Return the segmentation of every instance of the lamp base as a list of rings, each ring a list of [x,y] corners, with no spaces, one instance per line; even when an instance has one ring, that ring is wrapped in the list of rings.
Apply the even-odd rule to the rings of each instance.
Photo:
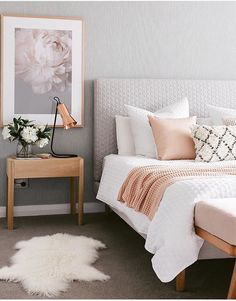
[[[51,153],[52,156],[56,158],[67,158],[78,157],[78,155],[74,154],[59,154]]]

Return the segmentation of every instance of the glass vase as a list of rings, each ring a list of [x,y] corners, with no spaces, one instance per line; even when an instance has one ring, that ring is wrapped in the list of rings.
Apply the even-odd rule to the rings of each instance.
[[[16,148],[16,157],[19,158],[28,158],[32,157],[32,144],[23,144],[19,141]]]

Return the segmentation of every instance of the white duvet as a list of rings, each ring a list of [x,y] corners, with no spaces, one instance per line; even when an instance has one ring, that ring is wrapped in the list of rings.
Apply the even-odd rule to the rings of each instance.
[[[124,204],[117,201],[117,195],[122,184],[131,170],[135,167],[149,165],[170,165],[179,164],[180,161],[162,161],[140,157],[134,157],[114,155],[110,155],[104,158],[104,166],[101,180],[97,196],[98,199],[106,203],[110,206],[117,212],[122,213],[123,216],[127,216],[132,227],[143,236],[146,237],[145,247],[149,252],[154,254],[152,261],[152,265],[155,272],[162,282],[168,282],[174,279],[178,273],[197,260],[200,249],[204,241],[196,235],[193,227],[194,211],[194,206],[197,201],[208,198],[236,197],[236,176],[212,177],[197,177],[193,179],[179,181],[168,187],[165,192],[160,205],[154,217],[151,222],[144,214],[135,211]],[[182,164],[197,166],[198,163],[191,161],[181,161]],[[205,163],[217,166],[222,166],[230,162],[217,162],[215,163]],[[231,161],[236,166],[236,161]]]

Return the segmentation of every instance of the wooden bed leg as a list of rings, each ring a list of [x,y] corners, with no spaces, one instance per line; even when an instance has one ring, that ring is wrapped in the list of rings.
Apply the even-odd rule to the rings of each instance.
[[[235,259],[235,263],[231,279],[231,281],[228,293],[227,299],[235,299],[236,297],[236,261]]]
[[[185,290],[185,270],[184,270],[178,274],[176,278],[176,290],[177,292],[181,292]]]

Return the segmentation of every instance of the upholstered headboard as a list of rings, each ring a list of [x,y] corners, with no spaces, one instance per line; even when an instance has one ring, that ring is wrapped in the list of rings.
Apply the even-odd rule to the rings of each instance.
[[[96,181],[100,180],[103,158],[107,155],[113,153],[117,153],[115,129],[115,115],[119,114],[126,115],[124,104],[129,104],[153,111],[181,99],[185,96],[189,99],[190,107],[190,113],[195,114],[199,117],[206,117],[207,113],[205,107],[205,103],[236,108],[236,81],[196,80],[148,79],[99,79],[95,81],[94,110],[94,176]]]

